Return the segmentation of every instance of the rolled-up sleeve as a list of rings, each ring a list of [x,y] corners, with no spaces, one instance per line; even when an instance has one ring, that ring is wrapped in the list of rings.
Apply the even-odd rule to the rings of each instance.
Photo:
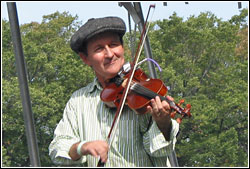
[[[166,141],[165,137],[164,136],[158,128],[156,122],[153,122],[151,126],[148,131],[144,133],[143,138],[143,144],[146,151],[151,157],[167,157],[174,149],[174,148],[176,141],[176,137],[179,130],[179,125],[175,120],[171,119],[172,121],[172,127],[169,141]]]
[[[79,164],[83,165],[84,162],[86,162],[86,157],[84,156],[80,159],[77,161],[73,161],[69,155],[69,151],[72,145],[80,141],[79,135],[78,131],[77,120],[76,121],[77,116],[74,110],[74,106],[72,102],[70,101],[69,101],[66,106],[64,112],[63,117],[57,126],[54,132],[54,137],[52,141],[49,146],[49,154],[53,162],[54,163],[58,165],[75,165]]]

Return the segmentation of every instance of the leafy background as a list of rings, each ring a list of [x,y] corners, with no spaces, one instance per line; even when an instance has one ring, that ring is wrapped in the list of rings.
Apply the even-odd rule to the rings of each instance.
[[[162,69],[161,78],[169,89],[168,93],[177,101],[183,98],[192,105],[192,118],[184,119],[180,127],[180,132],[177,139],[176,150],[179,165],[189,167],[248,167],[248,21],[248,9],[242,9],[240,14],[233,16],[229,21],[223,21],[210,12],[202,13],[198,17],[191,16],[185,21],[175,13],[168,19],[154,22],[149,33],[150,43],[154,59],[159,63]],[[26,64],[28,82],[40,156],[41,166],[46,167],[54,166],[48,155],[48,147],[53,137],[53,132],[62,115],[64,107],[72,92],[84,86],[93,80],[94,74],[92,70],[82,63],[81,59],[69,48],[69,41],[72,34],[83,24],[78,21],[78,17],[65,12],[61,13],[56,12],[50,15],[44,16],[42,23],[32,22],[20,26],[23,48]],[[2,167],[15,167],[30,166],[30,162],[24,125],[22,107],[13,51],[9,22],[2,19]],[[126,58],[130,59],[132,45],[129,33],[125,34],[124,39]],[[141,66],[147,73],[147,64]]]

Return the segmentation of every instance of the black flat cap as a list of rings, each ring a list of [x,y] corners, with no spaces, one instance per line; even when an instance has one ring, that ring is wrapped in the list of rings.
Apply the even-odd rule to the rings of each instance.
[[[83,51],[83,46],[87,40],[100,33],[108,31],[115,32],[117,32],[121,37],[125,34],[126,30],[126,27],[124,22],[121,18],[117,17],[105,17],[103,18],[94,18],[90,19],[81,27],[79,29],[71,38],[70,45],[72,50],[78,53]]]

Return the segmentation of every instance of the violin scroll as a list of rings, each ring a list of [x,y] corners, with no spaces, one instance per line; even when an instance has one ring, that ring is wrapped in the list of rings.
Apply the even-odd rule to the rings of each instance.
[[[183,118],[187,116],[190,118],[192,116],[190,111],[191,109],[191,104],[187,104],[185,108],[184,109],[181,107],[181,103],[182,104],[186,101],[183,99],[181,99],[177,105],[180,109],[181,108],[183,113],[178,113],[182,116],[176,119],[176,120],[179,124],[181,123]],[[176,113],[178,112],[175,111],[173,112],[172,112],[170,116],[172,117],[170,118],[175,118]]]

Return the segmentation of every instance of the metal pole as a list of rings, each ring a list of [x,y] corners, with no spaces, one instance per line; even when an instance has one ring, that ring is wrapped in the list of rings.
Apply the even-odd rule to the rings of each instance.
[[[28,148],[31,166],[40,166],[40,161],[39,156],[38,147],[36,139],[36,135],[35,131],[34,122],[31,105],[30,101],[29,90],[27,80],[25,64],[23,53],[21,38],[18,19],[17,13],[16,4],[15,2],[7,2],[7,4],[9,19],[11,31],[12,38],[14,49],[16,61],[16,67],[18,75],[20,91],[21,95],[23,110],[23,114],[25,126],[27,142],[28,144]]]
[[[124,6],[132,17],[135,23],[139,25],[139,31],[142,32],[143,30],[144,24],[144,20],[141,7],[140,2],[135,2],[133,7],[132,2],[119,2],[118,5],[120,6]],[[147,58],[149,58],[153,59],[153,58],[152,54],[148,37],[146,37],[144,45],[144,51]],[[151,78],[156,78],[156,72],[154,64],[152,62],[148,62],[148,65]]]
[[[144,31],[143,30],[144,23],[144,19],[142,11],[140,2],[134,2],[134,6],[135,10],[136,10],[141,22],[138,23],[140,32]],[[153,57],[149,41],[148,37],[146,37],[144,47],[144,51],[147,58],[149,58],[153,59]],[[149,60],[148,65],[151,78],[157,78],[156,70],[155,69],[155,65],[151,62]]]

